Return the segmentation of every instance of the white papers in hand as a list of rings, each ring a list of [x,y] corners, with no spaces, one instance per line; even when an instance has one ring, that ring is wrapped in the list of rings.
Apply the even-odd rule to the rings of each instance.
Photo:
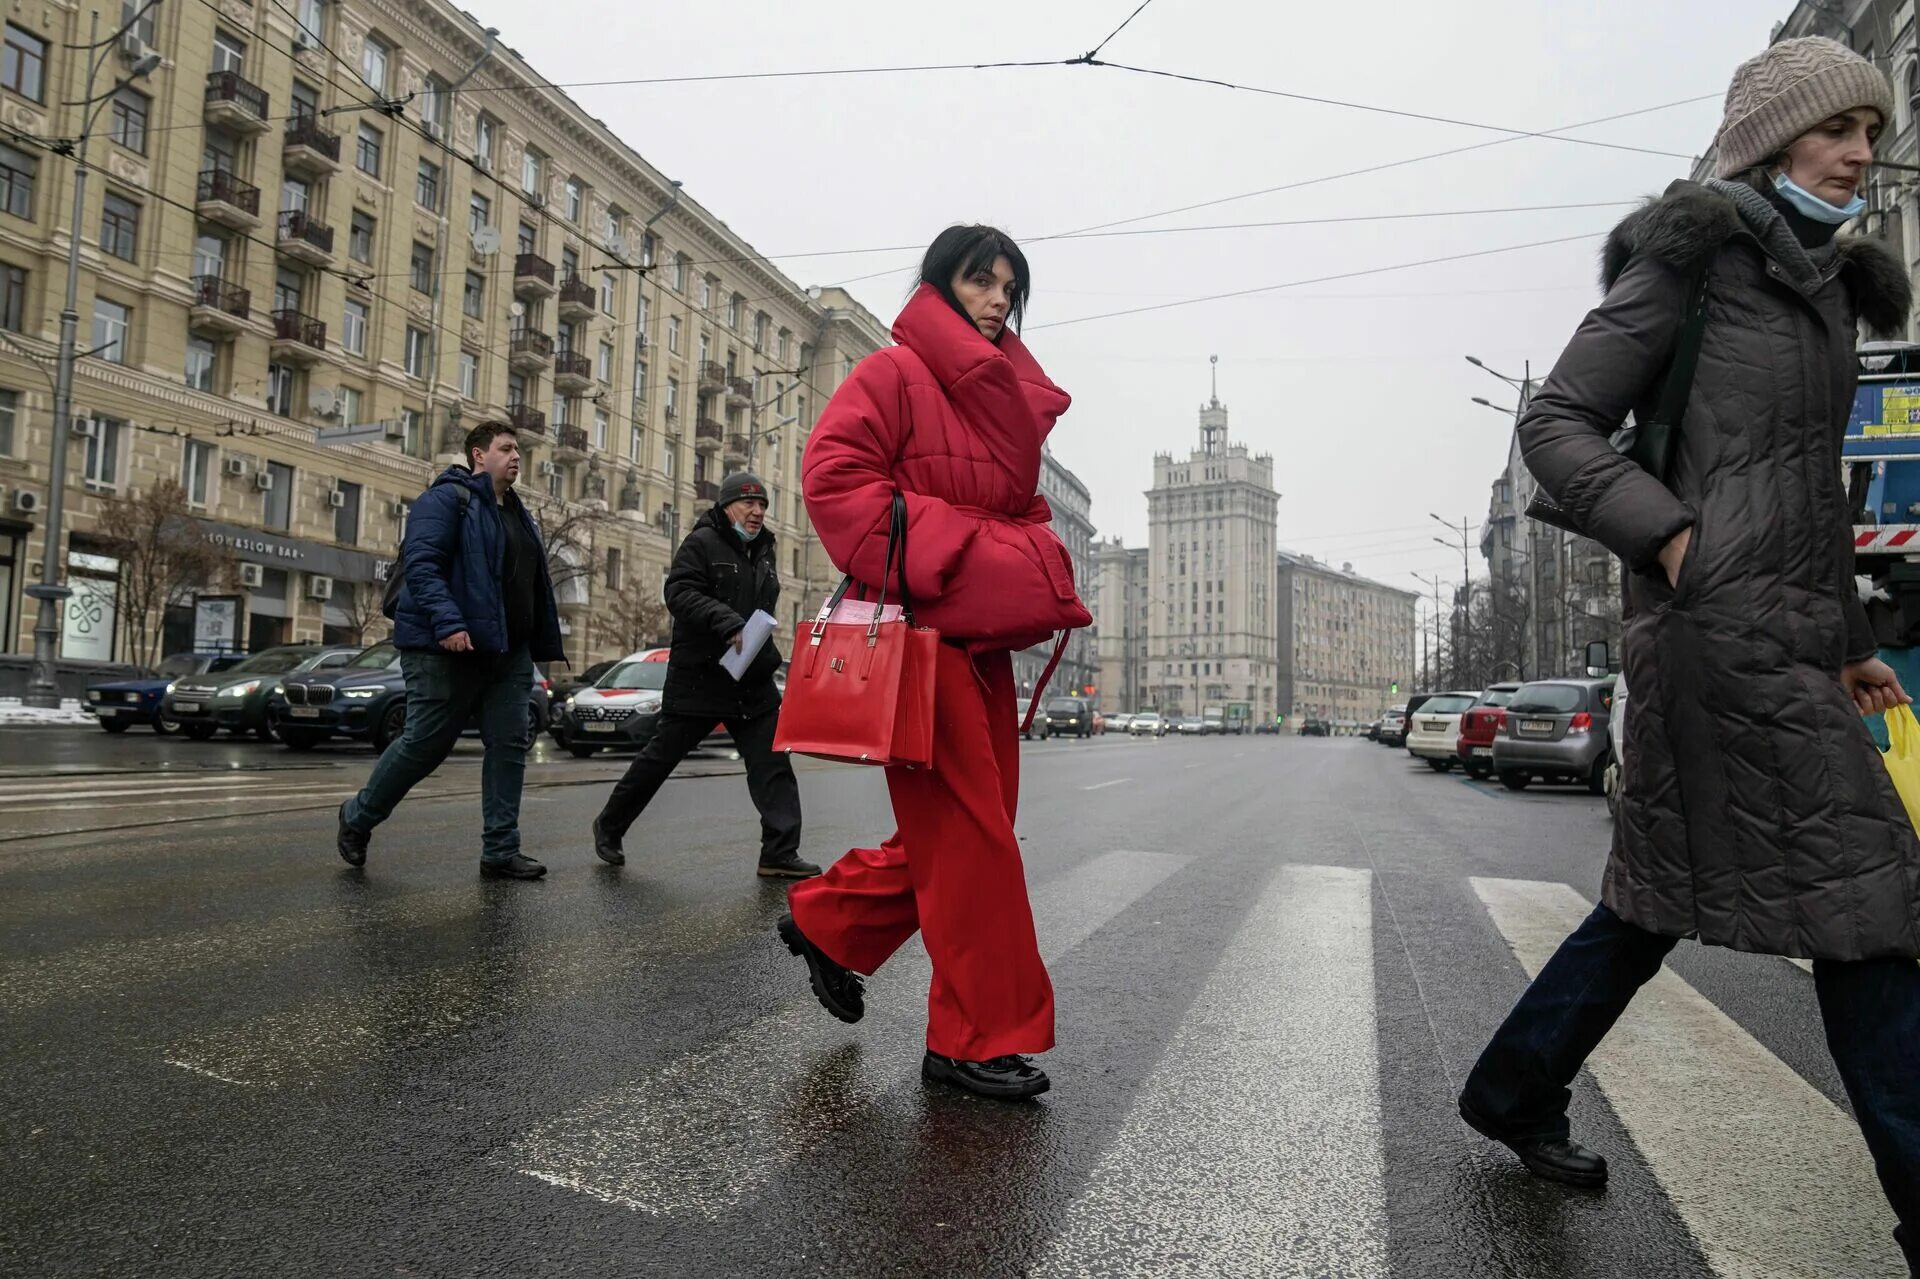
[[[743,677],[777,625],[776,618],[762,610],[757,610],[747,619],[738,650],[729,647],[720,659],[720,663],[736,682]]]

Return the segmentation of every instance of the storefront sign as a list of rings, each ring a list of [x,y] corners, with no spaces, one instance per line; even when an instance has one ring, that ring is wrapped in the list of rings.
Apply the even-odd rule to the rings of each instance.
[[[117,613],[117,580],[74,575],[70,579],[72,594],[67,600],[63,617],[61,656],[69,660],[106,662],[112,660]]]
[[[197,521],[203,534],[214,545],[230,549],[242,560],[355,582],[382,582],[391,562],[368,553],[212,521]]]
[[[194,605],[194,650],[201,652],[237,651],[239,647],[239,598],[235,596],[198,596]]]

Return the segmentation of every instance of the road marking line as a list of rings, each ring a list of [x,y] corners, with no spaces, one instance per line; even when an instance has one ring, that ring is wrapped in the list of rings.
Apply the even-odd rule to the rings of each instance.
[[[238,803],[257,803],[279,797],[293,798],[322,793],[352,794],[360,787],[346,778],[334,781],[251,791],[243,794],[223,793],[176,799],[148,798],[177,792],[171,791],[105,792],[85,800],[67,799],[44,803],[0,803],[0,808],[12,813],[76,811],[101,807],[95,800],[123,796],[135,796],[139,803],[106,805],[111,808],[160,807],[201,804]]]
[[[1185,765],[1185,769],[1190,770],[1196,768],[1202,767],[1204,763],[1198,762]]]
[[[1896,1221],[1876,1180],[1870,1155],[1853,1120],[1675,972],[1664,966],[1642,991],[1587,1065],[1717,1274],[1728,1279],[1778,1279],[1799,1275],[1904,1276],[1890,1234]],[[1535,975],[1592,906],[1567,884],[1475,878],[1472,885],[1528,974]]]
[[[495,1160],[529,1177],[640,1212],[720,1217],[841,1128],[910,1097],[924,1049],[925,987],[931,971],[917,940],[898,952],[868,989],[868,1016],[857,1029],[834,1023],[809,994],[662,1066],[644,1079],[593,1099],[511,1143]],[[1188,862],[1187,857],[1115,850],[1041,886],[1032,893],[1042,956],[1052,962],[1073,949]],[[788,978],[805,981],[799,965],[780,954]]]
[[[1285,866],[1271,877],[1130,1109],[1127,1118],[1031,1274],[1048,1278],[1098,1273],[1366,1277],[1389,1273],[1373,970],[1371,876],[1365,871],[1316,866]]]
[[[1126,783],[1131,781],[1131,778],[1120,778],[1092,785],[1082,787],[1082,791],[1092,791]]]

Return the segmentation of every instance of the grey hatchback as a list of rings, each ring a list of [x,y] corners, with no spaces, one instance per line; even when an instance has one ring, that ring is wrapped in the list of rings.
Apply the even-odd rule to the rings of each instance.
[[[1610,747],[1609,730],[1615,682],[1614,678],[1539,681],[1522,685],[1506,707],[1505,725],[1493,742],[1493,767],[1504,785],[1511,790],[1523,790],[1534,780],[1585,784],[1594,795],[1603,794]]]

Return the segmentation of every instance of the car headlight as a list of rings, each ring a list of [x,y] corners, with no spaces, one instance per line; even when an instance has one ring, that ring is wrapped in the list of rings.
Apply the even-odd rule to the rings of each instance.
[[[223,699],[244,697],[252,694],[259,688],[262,681],[256,680],[251,680],[227,686],[219,690],[216,696]]]
[[[177,679],[168,683],[163,691],[163,695],[169,694],[173,693],[178,682]]]
[[[379,695],[382,690],[375,688],[356,688],[343,690],[343,696],[350,699],[363,700],[369,700]]]
[[[564,706],[571,710],[575,705],[575,697],[569,694],[564,700]]]

